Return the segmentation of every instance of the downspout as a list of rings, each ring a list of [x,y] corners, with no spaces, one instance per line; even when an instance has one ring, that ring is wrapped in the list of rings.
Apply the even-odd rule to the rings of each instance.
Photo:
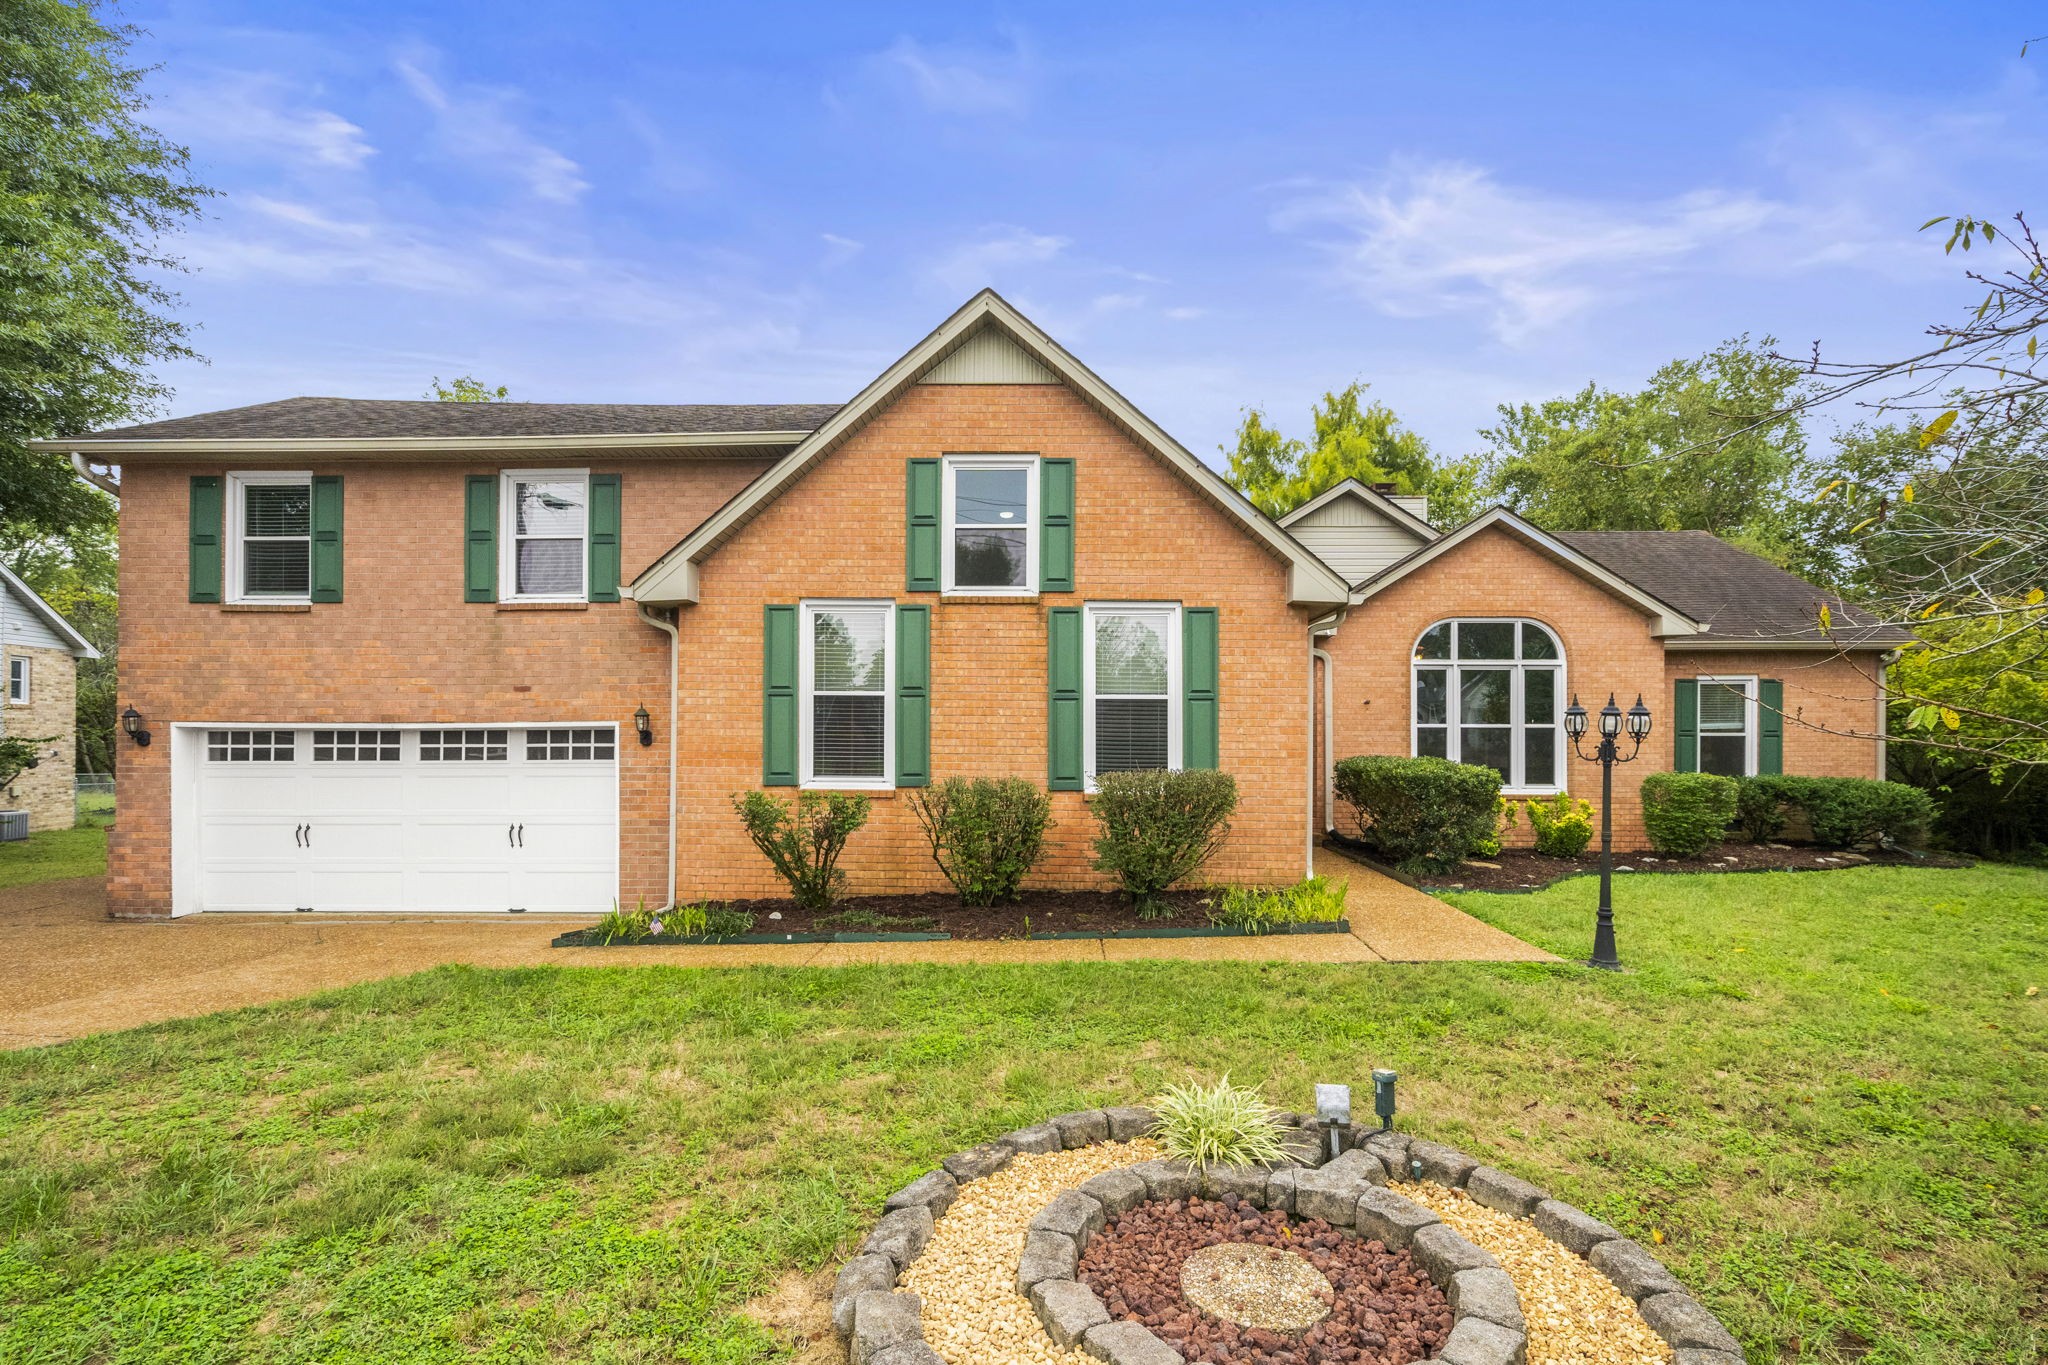
[[[671,640],[669,701],[667,721],[669,732],[667,823],[666,827],[667,861],[666,901],[660,908],[664,913],[676,904],[677,853],[676,832],[677,806],[677,770],[680,728],[678,715],[679,623],[661,619],[643,604],[636,604],[639,616],[647,624],[667,634]]]
[[[78,452],[71,452],[69,457],[74,470],[80,478],[105,492],[118,498],[121,491],[119,482],[111,477],[111,473],[107,474],[100,474],[93,471],[85,456]]]

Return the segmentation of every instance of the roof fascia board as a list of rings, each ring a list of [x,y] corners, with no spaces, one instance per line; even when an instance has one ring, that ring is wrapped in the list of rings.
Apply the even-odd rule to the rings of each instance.
[[[1793,639],[1766,637],[1733,639],[1723,638],[1679,638],[1666,641],[1667,649],[1680,652],[1803,651],[1839,653],[1894,650],[1913,643],[1915,639],[1865,640],[1840,639],[1830,640]]]
[[[70,642],[77,658],[99,658],[101,653],[59,613],[4,564],[0,564],[0,584],[20,598],[56,632]]]
[[[695,601],[696,575],[679,573],[677,566],[714,550],[820,459],[980,325],[999,325],[1054,373],[1231,514],[1290,567],[1290,602],[1339,606],[1348,599],[1349,587],[1342,579],[1146,416],[991,290],[985,288],[891,366],[750,488],[701,524],[633,582],[636,600],[661,603]]]
[[[1485,530],[1497,527],[1515,534],[1585,577],[1637,606],[1653,619],[1652,635],[1659,638],[1693,636],[1704,630],[1703,625],[1551,536],[1504,507],[1495,507],[1401,559],[1355,589],[1351,599],[1355,606]]]
[[[91,456],[113,455],[278,454],[352,454],[368,456],[397,456],[501,450],[595,450],[795,446],[811,433],[790,429],[786,431],[715,433],[617,433],[577,435],[473,436],[364,438],[181,438],[102,440],[35,439],[26,443],[34,450]]]
[[[1416,516],[1413,512],[1367,486],[1354,477],[1348,477],[1339,483],[1277,519],[1282,528],[1289,528],[1297,521],[1342,495],[1357,496],[1370,507],[1419,535],[1426,541],[1432,541],[1442,536],[1443,532]]]

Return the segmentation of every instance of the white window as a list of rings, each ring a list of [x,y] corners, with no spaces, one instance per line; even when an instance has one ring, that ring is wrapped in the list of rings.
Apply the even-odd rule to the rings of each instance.
[[[1756,771],[1758,727],[1755,722],[1758,681],[1754,676],[1697,677],[1698,704],[1696,769],[1700,772],[1735,777],[1755,775]]]
[[[804,602],[799,646],[801,757],[801,781],[804,786],[839,788],[886,788],[892,786],[894,655],[894,602],[883,601],[835,602]]]
[[[245,472],[228,475],[228,597],[231,602],[310,602],[311,477],[309,473]]]
[[[1087,609],[1084,658],[1084,748],[1088,787],[1100,773],[1155,769],[1178,769],[1182,763],[1181,713],[1178,704],[1182,669],[1180,608],[1171,604],[1090,605]]]
[[[30,700],[31,678],[31,659],[18,657],[8,660],[7,699],[12,704],[28,704]]]
[[[503,601],[586,601],[588,509],[588,470],[582,470],[503,471],[501,478],[500,584]]]
[[[1562,722],[1564,661],[1557,637],[1535,621],[1480,618],[1439,622],[1422,633],[1414,650],[1411,753],[1496,769],[1508,791],[1553,792],[1564,788]]]
[[[975,595],[1027,595],[1038,591],[1039,460],[1030,456],[946,456],[943,469],[944,533],[942,543],[942,585],[945,592]]]

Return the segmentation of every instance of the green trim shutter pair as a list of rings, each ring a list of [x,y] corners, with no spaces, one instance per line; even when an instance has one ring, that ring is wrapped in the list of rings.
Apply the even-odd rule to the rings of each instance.
[[[1081,608],[1053,608],[1048,614],[1048,789],[1079,791],[1085,787],[1084,719],[1085,613]],[[1211,769],[1220,767],[1220,645],[1218,608],[1185,606],[1182,611],[1182,768]]]
[[[188,599],[196,603],[220,603],[225,599],[224,560],[225,479],[211,475],[190,478],[188,508]],[[344,487],[341,475],[314,475],[310,481],[310,601],[317,603],[340,603],[343,599],[344,547]]]
[[[1758,683],[1759,720],[1757,769],[1760,776],[1782,774],[1783,754],[1783,682],[1775,679],[1760,679]],[[1675,682],[1674,703],[1674,770],[1680,772],[1698,771],[1698,679],[1680,679]]]
[[[795,605],[771,604],[764,606],[763,697],[763,786],[797,786],[800,779],[800,647],[801,610]],[[928,786],[930,779],[930,607],[898,604],[895,609],[895,744],[893,785],[900,788]]]
[[[938,592],[942,587],[943,461],[935,458],[919,458],[906,461],[906,588],[913,592]],[[1039,592],[1074,592],[1075,462],[1071,459],[1041,459],[1040,464],[1039,533]]]
[[[475,604],[499,601],[498,586],[499,475],[468,475],[465,493],[464,600]],[[621,476],[617,474],[592,474],[588,482],[587,601],[610,604],[620,601],[621,558],[620,541],[622,517]]]

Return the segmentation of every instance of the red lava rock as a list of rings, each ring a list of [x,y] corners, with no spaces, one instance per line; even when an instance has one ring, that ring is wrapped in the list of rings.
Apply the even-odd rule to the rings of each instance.
[[[1113,1220],[1087,1244],[1078,1275],[1101,1299],[1114,1320],[1140,1321],[1190,1361],[1215,1365],[1407,1365],[1427,1359],[1450,1332],[1453,1314],[1443,1294],[1405,1251],[1391,1251],[1378,1241],[1351,1237],[1319,1219],[1298,1219],[1226,1196],[1220,1201],[1193,1199],[1139,1204]],[[1296,1337],[1225,1321],[1190,1304],[1180,1293],[1182,1264],[1195,1252],[1221,1243],[1247,1243],[1284,1249],[1309,1261],[1333,1283],[1329,1316]]]

